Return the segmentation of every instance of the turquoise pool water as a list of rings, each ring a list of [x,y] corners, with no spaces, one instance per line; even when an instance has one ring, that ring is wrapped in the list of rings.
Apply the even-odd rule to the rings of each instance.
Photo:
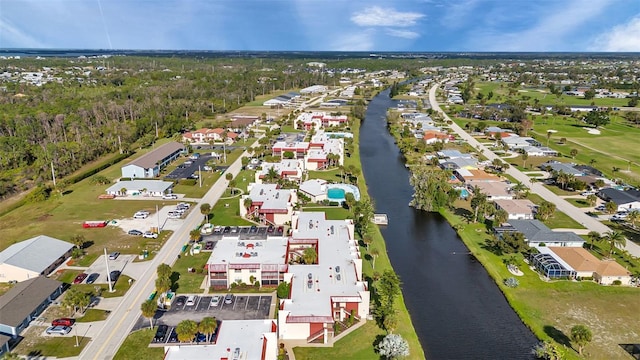
[[[340,188],[329,188],[327,191],[327,196],[329,200],[336,201],[344,201],[345,199],[345,190],[344,190]]]
[[[463,198],[467,198],[469,195],[469,193],[467,189],[463,188],[461,189],[460,190],[460,197]]]

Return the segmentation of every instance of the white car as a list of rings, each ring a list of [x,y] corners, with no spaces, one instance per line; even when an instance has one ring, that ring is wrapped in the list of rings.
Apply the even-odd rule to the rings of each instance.
[[[178,207],[184,207],[188,209],[190,208],[190,204],[189,203],[181,202],[182,203],[178,203],[177,206]]]
[[[210,303],[210,306],[215,307],[217,307],[219,305],[220,301],[220,296],[213,296]]]
[[[135,213],[133,217],[135,218],[133,219],[145,219],[149,216],[149,212],[145,211],[139,211]]]
[[[55,334],[60,335],[64,335],[68,334],[71,330],[71,327],[63,326],[51,326],[46,329],[46,333],[50,335]]]
[[[146,232],[142,235],[145,238],[152,238],[154,239],[158,237],[158,234],[153,232],[148,232],[150,231]]]
[[[178,196],[175,194],[163,194],[162,199],[178,199]]]
[[[178,219],[180,218],[182,214],[180,212],[176,211],[169,211],[168,214],[168,218],[173,219]]]

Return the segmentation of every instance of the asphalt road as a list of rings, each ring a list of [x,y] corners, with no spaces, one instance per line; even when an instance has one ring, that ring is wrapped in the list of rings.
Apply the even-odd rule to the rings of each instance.
[[[112,359],[121,345],[140,316],[140,306],[155,289],[156,267],[162,263],[173,265],[183,245],[188,242],[190,231],[198,226],[203,218],[199,211],[190,211],[180,228],[174,232],[153,260],[151,260],[146,269],[123,297],[121,302],[112,312],[98,333],[83,350],[80,355],[79,359]],[[221,197],[228,184],[225,176],[221,176],[206,194],[194,207],[199,208],[200,204],[207,203],[213,206]],[[242,164],[241,159],[249,154],[245,152],[226,170],[236,176],[240,172]]]
[[[533,192],[537,194],[547,201],[554,203],[557,209],[572,218],[590,231],[596,231],[602,234],[612,230],[596,219],[591,217],[581,210],[544,187],[542,183],[536,182],[532,183],[529,177],[514,167],[510,167],[505,172],[519,181],[527,187]],[[463,129],[450,119],[446,113],[442,111],[436,99],[436,89],[444,82],[441,82],[434,85],[429,92],[429,100],[433,109],[443,115],[445,120],[449,120],[451,124],[450,127],[459,136],[480,152],[491,161],[501,158],[470,135]],[[640,257],[640,246],[631,241],[627,241],[624,249],[628,251],[632,256]]]

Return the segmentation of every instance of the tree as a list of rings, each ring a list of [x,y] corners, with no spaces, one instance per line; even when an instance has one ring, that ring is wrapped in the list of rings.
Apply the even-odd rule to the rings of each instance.
[[[237,184],[235,179],[233,179],[229,181],[229,188],[231,191],[231,195],[234,195],[235,193],[235,189]]]
[[[398,324],[398,320],[397,311],[393,310],[387,314],[386,315],[383,320],[383,326],[386,331],[390,334],[394,332],[396,329]]]
[[[590,111],[583,119],[587,124],[595,126],[593,127],[595,128],[600,126],[607,125],[610,121],[610,119],[606,112],[597,110],[592,110],[594,111]]]
[[[288,159],[292,159],[296,156],[295,155],[292,151],[285,151],[283,154],[283,158]]]
[[[189,236],[190,240],[194,242],[198,241],[200,239],[201,235],[199,230],[198,229],[194,229],[190,231]]]
[[[211,205],[207,203],[204,203],[200,205],[200,210],[202,215],[203,214],[205,217],[207,222],[209,222],[209,215],[211,211]]]
[[[280,282],[282,283],[278,284],[277,291],[277,297],[280,299],[287,299],[289,296],[289,283],[285,282]]]
[[[318,256],[316,249],[312,247],[307,247],[303,252],[303,253],[302,257],[305,264],[315,264],[317,260],[317,256]]]
[[[597,196],[595,194],[591,194],[586,197],[586,201],[588,202],[590,206],[594,206],[597,202]]]
[[[150,323],[150,327],[153,328],[153,318],[155,315],[157,308],[157,306],[155,302],[151,299],[146,301],[141,304],[141,309],[142,313],[145,318],[149,319]]]
[[[605,183],[604,180],[600,179],[599,179],[595,181],[594,185],[599,189],[603,187],[604,187]]]
[[[522,182],[518,181],[511,189],[511,191],[513,191],[518,199],[522,197],[522,193],[526,191],[527,189],[527,188]]]
[[[578,353],[582,356],[582,351],[584,347],[592,340],[592,334],[590,330],[584,325],[576,325],[571,328],[571,332],[570,336],[571,340],[578,348]]]
[[[635,107],[637,106],[639,102],[639,98],[636,96],[634,97],[632,97],[628,102],[628,107]]]
[[[378,344],[377,349],[379,354],[389,359],[395,359],[399,357],[409,356],[409,347],[407,341],[397,334],[390,334],[385,336],[382,341]]]
[[[536,214],[536,218],[542,221],[545,221],[549,219],[554,213],[556,209],[556,205],[555,204],[548,201],[542,201],[542,202],[538,207]]]
[[[161,263],[163,264],[158,265],[156,272],[158,277],[166,278],[170,278],[171,275],[173,271],[172,270],[171,266],[165,263]]]
[[[345,202],[346,206],[351,210],[356,203],[356,202],[354,194],[350,192],[347,192],[345,195]]]
[[[589,89],[584,92],[584,99],[589,100],[593,99],[594,98],[596,94],[595,90],[591,89]]]
[[[482,216],[484,216],[484,209],[487,203],[487,196],[481,192],[477,185],[473,190],[473,196],[471,200],[471,206],[474,211],[474,215],[473,222],[475,223],[477,222],[480,210],[482,210]]]
[[[401,282],[399,278],[396,273],[391,270],[385,270],[382,275],[382,276],[375,286],[376,292],[380,306],[384,307],[386,311],[392,311],[395,299],[401,292]]]
[[[227,172],[225,176],[225,178],[227,181],[231,181],[233,178],[233,174],[228,172]]]
[[[552,131],[547,131],[547,136],[546,134],[547,139],[547,143],[546,146],[548,146],[550,140],[553,133]]]
[[[636,223],[640,220],[640,211],[636,209],[634,209],[627,213],[627,220],[632,226],[634,228],[636,227]]]
[[[578,152],[578,150],[574,148],[575,149],[571,149],[570,151],[570,155],[571,155],[574,160],[576,156],[577,156]]]
[[[156,290],[158,293],[163,294],[167,292],[171,289],[172,283],[170,277],[160,277],[156,278],[155,283]]]
[[[526,162],[528,158],[528,152],[527,154],[526,152],[522,154],[521,157],[523,161],[523,168],[526,168]]]
[[[243,200],[243,206],[248,210],[249,210],[253,203],[252,199],[248,197]]]
[[[414,193],[411,200],[410,205],[419,210],[430,211],[437,211],[451,204],[448,194],[449,190],[453,188],[449,182],[451,175],[449,171],[436,170],[426,167],[413,167],[410,182],[414,189]]]
[[[84,236],[85,235],[77,234],[71,237],[71,239],[72,243],[79,249],[83,249],[86,240]]]
[[[213,334],[217,328],[218,324],[216,318],[214,317],[204,317],[200,322],[198,325],[198,331],[201,333],[207,334],[207,339],[211,339],[211,334]]]
[[[198,325],[195,321],[191,320],[182,320],[176,327],[176,332],[178,336],[178,340],[181,342],[192,342],[198,330]]]
[[[588,243],[590,248],[593,248],[593,244],[601,240],[601,234],[596,231],[590,231],[587,235]]]
[[[609,201],[605,203],[605,211],[609,214],[614,214],[618,209],[618,207],[616,203],[612,201]]]
[[[373,205],[369,199],[365,197],[356,203],[353,210],[355,227],[356,231],[362,236],[367,233],[372,219],[374,215]]]
[[[375,262],[377,258],[380,254],[380,251],[376,248],[372,248],[370,252],[370,254],[372,258],[372,268],[375,269]]]
[[[611,257],[616,247],[622,247],[626,246],[626,238],[622,232],[616,230],[612,230],[605,233],[603,239],[610,244],[610,248],[607,257]]]
[[[495,212],[494,217],[494,227],[498,226],[508,221],[508,215],[507,211],[503,209],[500,209]]]
[[[564,355],[561,351],[558,346],[549,341],[539,342],[532,350],[532,354],[539,359],[554,360],[560,360],[564,359]]]

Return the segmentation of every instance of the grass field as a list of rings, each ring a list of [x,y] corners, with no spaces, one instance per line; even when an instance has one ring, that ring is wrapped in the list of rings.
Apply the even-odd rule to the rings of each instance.
[[[96,309],[89,309],[85,311],[84,315],[80,317],[76,317],[76,322],[89,322],[100,321],[105,320],[108,316],[108,312],[104,310]]]
[[[27,341],[21,341],[14,350],[15,353],[26,356],[31,359],[39,359],[49,357],[63,358],[68,357],[78,356],[82,350],[87,344],[89,339],[84,337],[78,336],[78,341],[79,347],[76,347],[76,336],[69,337],[49,336],[40,335],[44,328],[33,329],[39,332],[34,331]]]
[[[132,333],[127,337],[119,349],[114,358],[114,360],[127,360],[150,359],[162,359],[164,355],[164,348],[152,348],[148,346],[155,333],[156,329],[147,329],[139,330]]]
[[[179,293],[202,293],[204,290],[200,288],[201,285],[206,275],[202,271],[211,253],[209,252],[202,252],[198,254],[190,255],[188,248],[175,263],[172,270],[179,275],[171,289]],[[188,272],[188,268],[194,269],[194,272]]]
[[[538,337],[544,339],[552,338],[560,344],[569,347],[568,338],[571,327],[577,324],[584,324],[591,329],[594,335],[593,341],[586,347],[587,358],[596,359],[628,359],[629,355],[618,345],[637,342],[636,334],[640,333],[640,322],[625,320],[634,317],[640,310],[640,289],[627,287],[601,286],[589,281],[576,282],[568,281],[559,281],[545,282],[520,259],[519,268],[526,274],[519,278],[520,286],[514,289],[504,286],[502,281],[510,275],[503,263],[504,257],[498,256],[484,249],[483,245],[488,237],[483,225],[464,225],[464,230],[459,232],[464,242],[496,281],[513,308]],[[462,220],[446,211],[445,216],[451,224],[460,224]],[[575,351],[569,351],[567,359],[579,358]]]

